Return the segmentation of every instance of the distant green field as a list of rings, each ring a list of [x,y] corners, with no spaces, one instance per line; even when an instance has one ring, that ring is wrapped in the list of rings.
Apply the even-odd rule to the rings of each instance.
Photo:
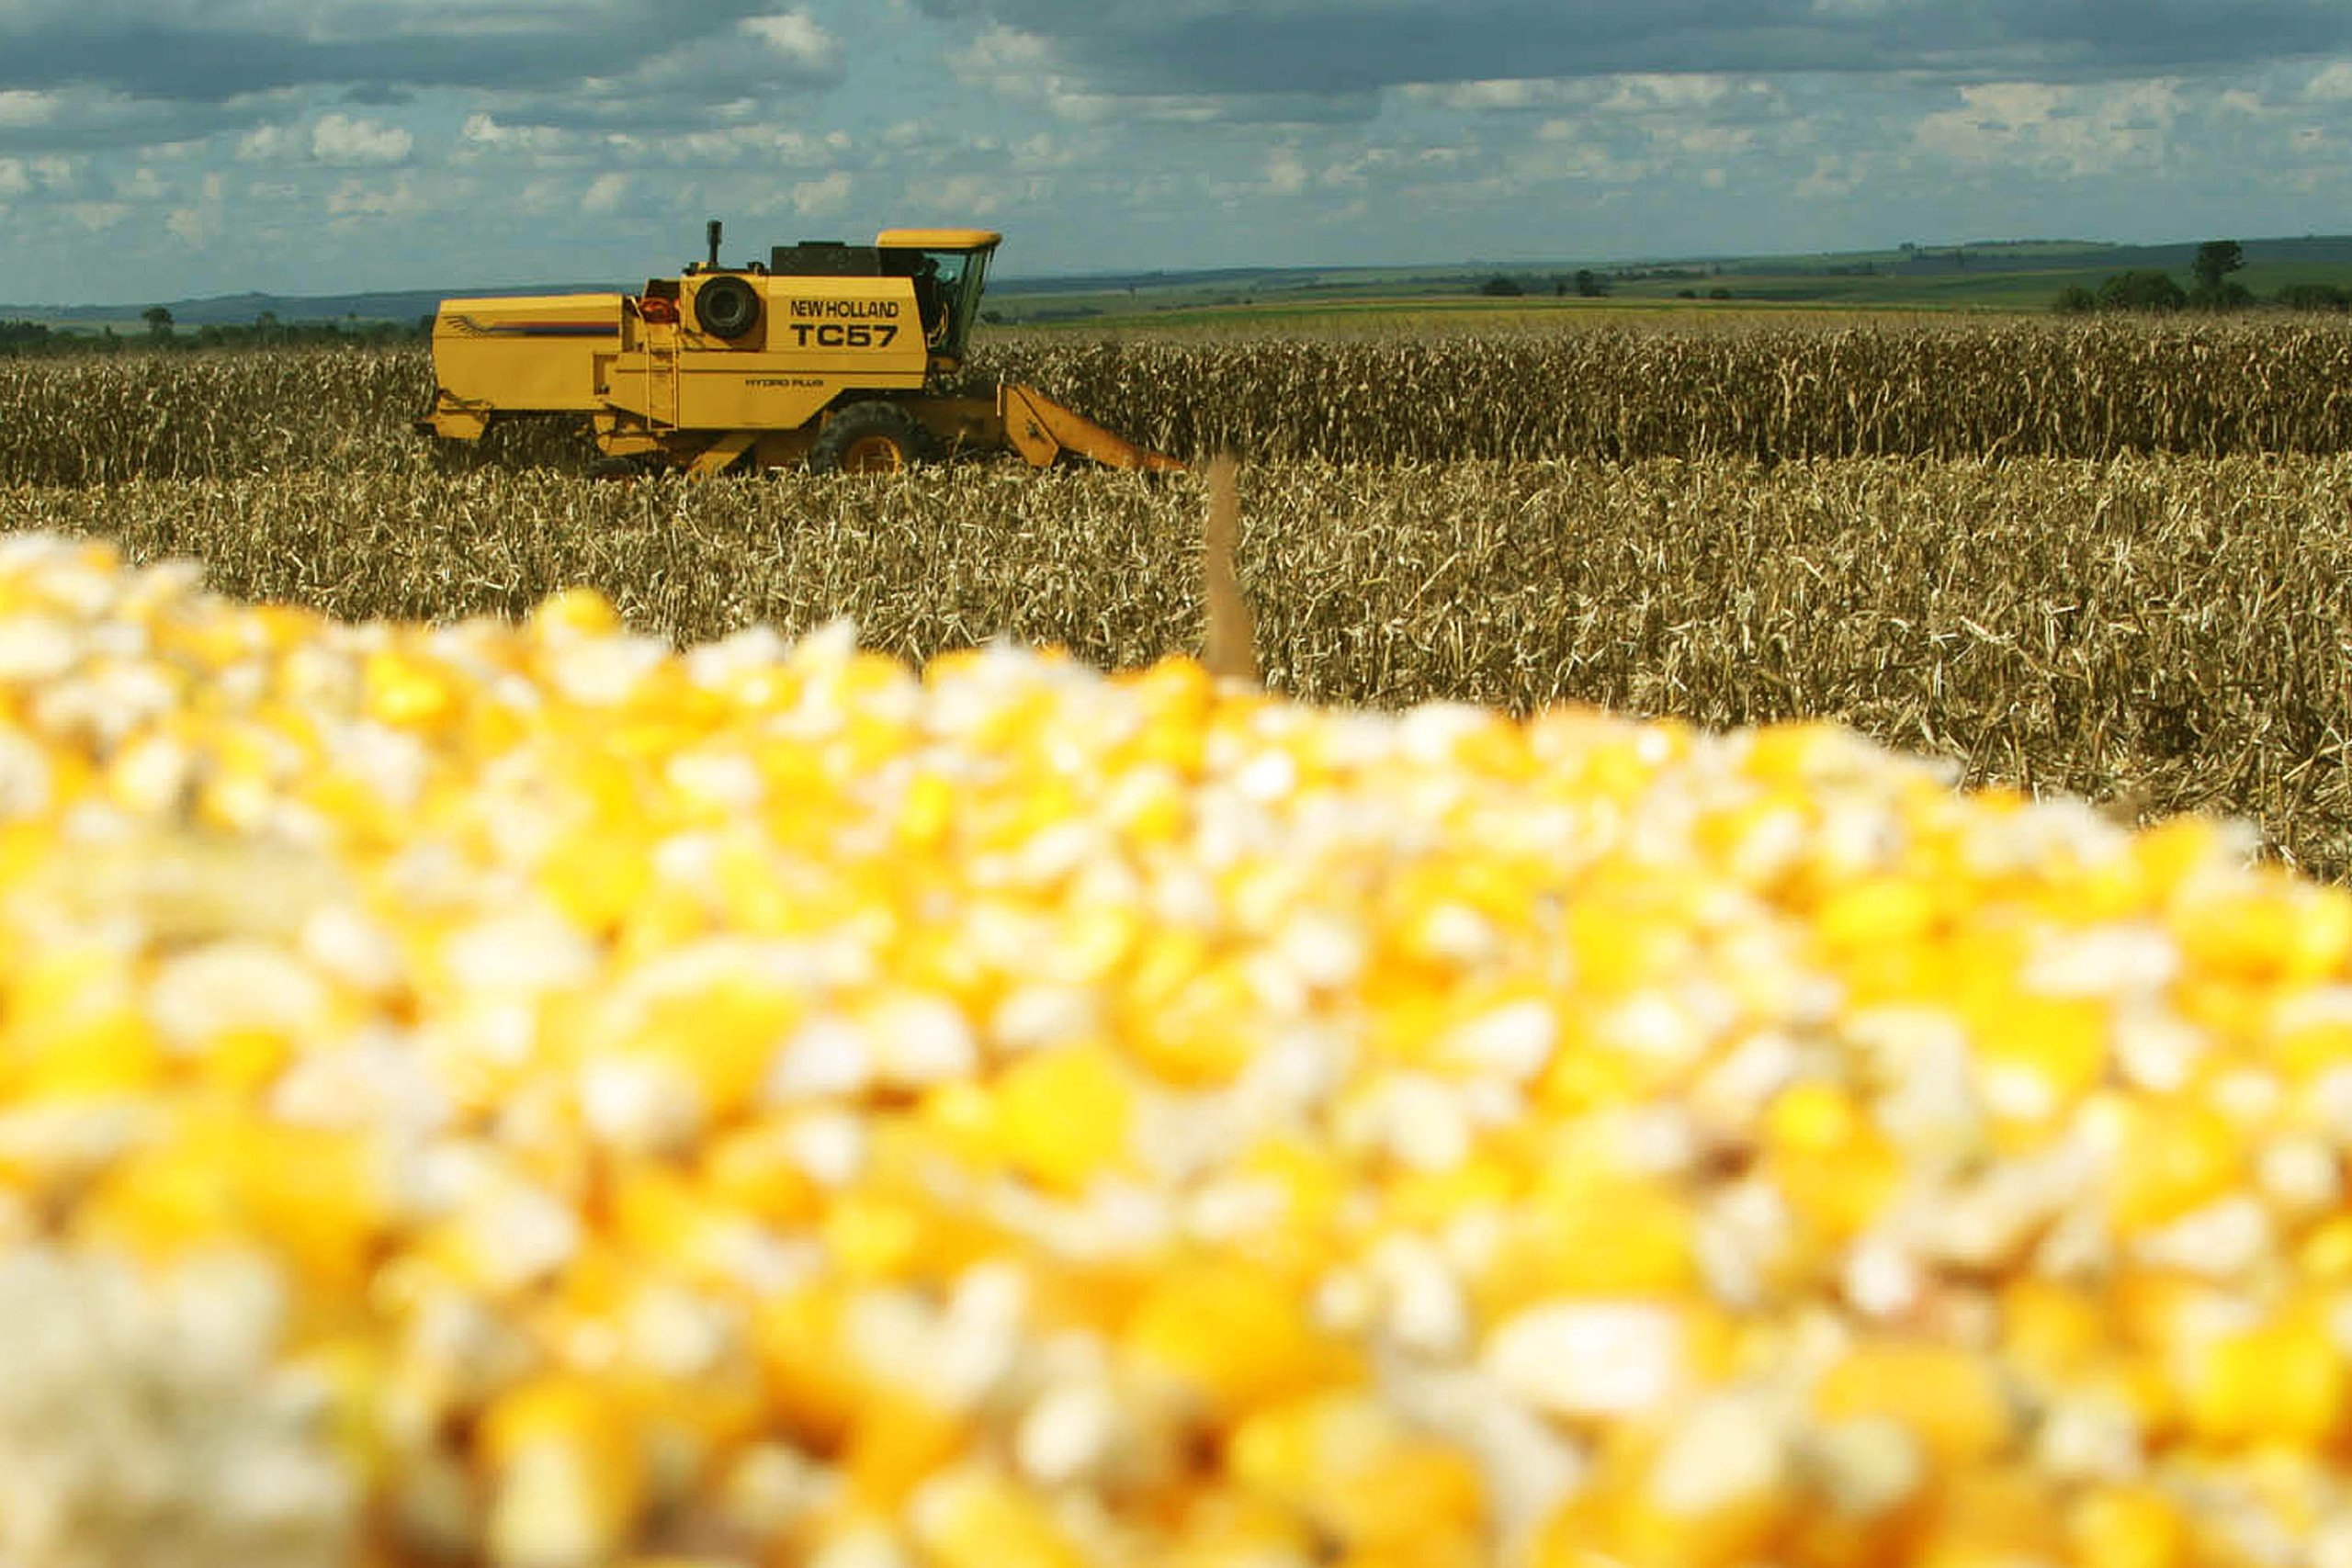
[[[1450,267],[1266,270],[1221,274],[1009,282],[991,291],[990,310],[1003,324],[1033,327],[1212,329],[1243,327],[1408,326],[1414,323],[1549,324],[1570,319],[1560,312],[1698,308],[1701,312],[1790,310],[2045,312],[2070,286],[2094,289],[2116,272],[2157,269],[2189,286],[2195,243],[2132,247],[2069,242],[2030,241],[1911,250],[1631,264],[1467,264]],[[2248,265],[2233,277],[2260,299],[2290,284],[2325,283],[2352,289],[2352,236],[2245,241]],[[1596,299],[1572,293],[1579,270],[1593,273],[1607,292]],[[1495,299],[1481,290],[1504,278],[1522,293]]]
[[[1382,266],[1274,266],[1057,277],[1003,276],[992,279],[985,312],[992,324],[1008,327],[1126,331],[1142,326],[1182,332],[1266,329],[1399,331],[1465,325],[1546,327],[1603,312],[1692,327],[1781,311],[2044,312],[2069,286],[2095,289],[2117,271],[2161,269],[2187,287],[2197,243],[2126,246],[2067,241],[2025,240],[1839,253],[1631,260],[1528,259]],[[287,324],[330,321],[355,333],[385,322],[411,332],[446,296],[486,291],[480,288],[299,298],[253,294],[166,302],[182,338],[209,326],[245,327],[266,313]],[[2328,284],[2352,290],[2352,235],[2243,240],[2248,265],[2234,279],[2261,299],[2292,284]],[[33,307],[0,304],[0,321],[25,319],[74,333],[146,337],[140,306]],[[505,292],[554,292],[636,287],[634,280],[512,285]],[[1606,292],[1597,299],[1576,297],[1578,273],[1590,272]],[[1499,277],[1521,293],[1498,298],[1485,293]]]
[[[1630,294],[1599,299],[1497,299],[1413,294],[1303,302],[1272,298],[1243,303],[1136,309],[1104,306],[1098,313],[1004,321],[1004,329],[1081,337],[1128,333],[1214,336],[1293,333],[1396,336],[1467,332],[1552,331],[1569,326],[1635,325],[1707,332],[1798,318],[1818,321],[1950,313],[1937,307],[1899,304],[1860,307],[1838,301],[1747,299],[1694,301]]]

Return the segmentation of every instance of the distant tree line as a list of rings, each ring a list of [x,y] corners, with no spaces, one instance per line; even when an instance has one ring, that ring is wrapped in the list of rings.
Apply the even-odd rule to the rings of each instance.
[[[2245,266],[2243,246],[2237,241],[2211,241],[2200,245],[2191,266],[2193,284],[2185,289],[2166,271],[2137,268],[2109,276],[2096,291],[2079,285],[2064,289],[2054,306],[2064,313],[2242,309],[2261,303],[2252,292],[2229,276]],[[2268,302],[2292,310],[2352,310],[2352,290],[2332,284],[2298,283],[2281,287]]]
[[[1494,274],[1477,286],[1477,293],[1489,298],[1521,298],[1547,289],[1555,297],[1601,298],[1609,295],[1615,282],[1690,278],[1710,276],[1696,268],[1658,268],[1645,269],[1618,268],[1605,275],[1593,269],[1578,269],[1571,275],[1554,275],[1545,282],[1525,280],[1504,274]],[[1730,298],[1727,290],[1716,289],[1713,298]],[[1696,298],[1690,290],[1682,291],[1685,298]]]
[[[415,342],[430,334],[431,317],[415,323],[353,319],[282,322],[271,312],[263,312],[250,324],[207,324],[188,331],[179,328],[165,307],[154,306],[141,313],[144,331],[124,334],[109,324],[95,332],[53,327],[46,322],[0,319],[0,355],[103,354],[136,349],[193,350],[289,344],[368,346]]]

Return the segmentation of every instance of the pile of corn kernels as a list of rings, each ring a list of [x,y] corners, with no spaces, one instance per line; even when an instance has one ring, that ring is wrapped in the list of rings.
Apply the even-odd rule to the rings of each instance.
[[[0,1562],[51,1565],[791,1563],[823,1568],[1356,1568],[2352,1564],[2351,897],[2251,865],[2238,834],[2189,819],[2131,834],[2078,805],[1976,793],[1828,726],[1720,735],[1562,710],[1522,723],[1465,706],[1334,713],[1213,684],[1188,660],[1109,677],[1046,654],[991,648],[908,671],[832,627],[792,645],[760,630],[677,656],[569,592],[520,626],[347,626],[200,593],[192,570],[125,570],[100,547],[35,536],[0,540]]]

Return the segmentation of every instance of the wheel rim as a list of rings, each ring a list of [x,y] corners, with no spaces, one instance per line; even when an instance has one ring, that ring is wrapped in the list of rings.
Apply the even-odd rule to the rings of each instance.
[[[903,448],[894,437],[882,434],[873,434],[855,438],[845,446],[841,455],[840,465],[842,471],[855,473],[896,472],[907,467],[907,457]]]

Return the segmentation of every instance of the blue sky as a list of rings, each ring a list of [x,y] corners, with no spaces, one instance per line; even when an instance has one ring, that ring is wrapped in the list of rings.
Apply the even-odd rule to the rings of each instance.
[[[2154,241],[2352,229],[2352,4],[2345,0],[0,0],[0,301],[115,303],[254,289],[293,293],[644,276],[698,254],[703,217],[727,219],[732,255],[801,237],[857,237],[891,224],[980,222],[1009,233],[1001,269],[1019,276],[1169,265],[1597,260],[2035,236]]]

